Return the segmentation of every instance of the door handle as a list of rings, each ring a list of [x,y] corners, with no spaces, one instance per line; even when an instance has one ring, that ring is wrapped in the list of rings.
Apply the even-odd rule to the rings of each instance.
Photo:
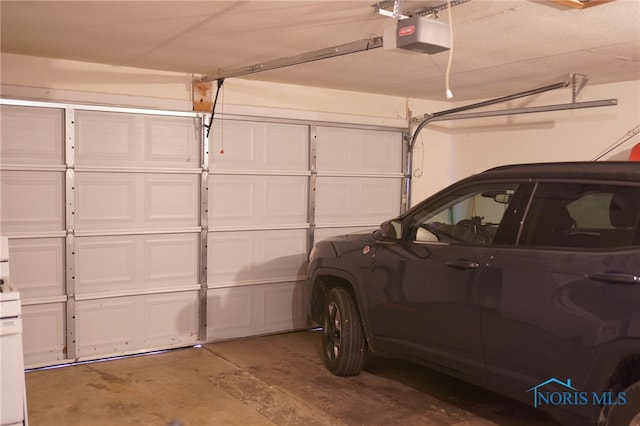
[[[609,283],[620,284],[640,284],[640,276],[632,275],[633,274],[615,273],[600,272],[598,273],[587,273],[586,278],[591,280]]]
[[[477,262],[468,260],[454,260],[452,261],[448,261],[447,260],[446,265],[453,268],[458,269],[467,270],[476,269],[481,265]]]

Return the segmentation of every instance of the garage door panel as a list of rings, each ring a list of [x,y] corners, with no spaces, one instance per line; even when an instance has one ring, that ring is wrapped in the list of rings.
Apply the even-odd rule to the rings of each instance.
[[[256,309],[253,298],[253,288],[248,286],[247,287],[231,288],[209,289],[207,296],[207,336],[209,340],[216,340],[225,338],[251,335],[254,329],[254,323],[253,316]]]
[[[64,261],[65,255],[65,240],[61,238],[38,238],[34,239],[10,239],[10,259],[12,280],[19,288],[22,300],[61,296],[65,295]]]
[[[124,162],[135,163],[136,157],[136,138],[135,125],[136,117],[132,115],[106,112],[90,111],[77,111],[75,116],[76,126],[76,164],[81,165],[96,163],[102,164],[116,161],[120,164]]]
[[[389,179],[389,180],[375,179],[368,182],[362,182],[359,186],[361,189],[360,198],[361,196],[361,207],[364,212],[379,219],[390,218],[394,215],[399,214],[399,206],[390,204],[389,200],[397,200],[400,194],[400,180]]]
[[[99,111],[77,111],[75,116],[77,141],[76,156],[76,164],[80,166],[153,167],[199,167],[200,163],[199,132],[198,128],[200,120],[192,117],[178,117],[147,115],[135,115],[122,113]]]
[[[233,279],[239,271],[246,271],[250,270],[252,263],[252,256],[253,252],[252,247],[253,240],[250,234],[241,232],[235,233],[210,233],[208,243],[208,280],[209,288],[219,282],[228,282],[233,281]]]
[[[231,169],[254,170],[306,171],[308,167],[308,126],[304,125],[226,120],[220,123],[214,123],[213,132],[213,143],[211,164],[215,170],[227,170]]]
[[[316,220],[319,225],[326,224],[343,224],[378,223],[397,216],[400,212],[400,205],[392,200],[399,200],[401,191],[401,179],[397,178],[328,177],[317,177],[316,208]]]
[[[0,159],[3,164],[27,164],[50,165],[62,165],[64,160],[63,141],[64,111],[60,109],[2,105],[0,109],[0,132],[2,136],[0,146]]]
[[[209,223],[213,226],[227,224],[248,223],[255,222],[251,219],[256,215],[255,208],[255,197],[256,183],[254,178],[248,177],[213,176],[209,178]]]
[[[261,258],[265,260],[264,269],[269,275],[274,274],[283,275],[289,273],[295,273],[296,276],[304,275],[303,271],[306,266],[306,256],[304,255],[307,244],[306,242],[307,238],[306,231],[294,230],[296,231],[274,231],[264,241],[264,249]]]
[[[208,319],[207,334],[209,340],[214,340],[294,330],[306,327],[306,314],[303,307],[302,298],[302,288],[303,282],[286,282],[263,285],[245,286],[234,288],[221,288],[209,290],[207,300],[207,315]]]
[[[136,217],[135,176],[131,175],[125,176],[106,174],[89,174],[77,173],[76,200],[78,207],[76,217],[76,226],[78,230],[100,228],[106,224],[121,227],[134,227]]]
[[[262,159],[262,163],[270,168],[281,170],[307,170],[308,166],[308,137],[309,133],[308,126],[303,125],[279,124],[272,123],[265,126],[265,138]]]
[[[77,173],[76,200],[79,208],[76,217],[76,230],[132,229],[183,226],[197,226],[199,218],[199,181],[197,175],[178,175],[164,177],[132,173]]]
[[[257,162],[255,149],[256,139],[256,128],[245,124],[245,122],[239,122],[229,120],[222,122],[215,121],[211,130],[210,164],[212,164],[214,169],[236,169],[239,165],[254,164]]]
[[[305,176],[229,176],[219,175],[210,177],[209,186],[209,226],[266,225],[289,224],[302,224],[307,222],[308,178]]]
[[[178,236],[174,235],[161,237],[147,237],[145,243],[145,281],[149,282],[162,283],[176,285],[194,285],[198,283],[198,235],[192,234],[193,235]]]
[[[307,221],[308,181],[307,177],[280,177],[280,179],[274,178],[263,181],[264,189],[263,203],[264,207],[264,221],[268,223],[275,223],[281,221],[287,223],[304,223]]]
[[[108,354],[121,353],[134,348],[136,339],[135,332],[135,321],[136,307],[134,298],[119,298],[115,299],[103,299],[76,302],[77,332],[77,355],[81,357]]]
[[[135,237],[77,237],[76,242],[76,294],[86,294],[108,292],[135,288],[137,275],[136,267],[145,256],[139,253]]]
[[[149,347],[163,346],[168,342],[175,344],[195,343],[197,339],[198,321],[198,312],[197,291],[171,294],[150,295],[143,298],[145,322],[144,338],[142,345]]]
[[[306,257],[307,231],[302,229],[299,230],[274,230],[223,232],[210,233],[208,245],[208,288],[223,286],[227,286],[231,284],[238,285],[250,283],[297,280],[300,274],[304,272]]]
[[[0,224],[3,234],[15,232],[32,232],[59,231],[64,229],[64,210],[63,205],[64,183],[64,174],[59,172],[13,171],[2,171],[0,186],[1,199],[0,204]]]
[[[263,292],[264,306],[262,324],[262,331],[266,333],[286,330],[290,330],[302,327],[306,325],[306,313],[304,309],[305,304],[303,298],[302,286],[305,282],[297,283],[282,283],[265,288]]]
[[[98,295],[108,293],[127,293],[139,291],[156,290],[198,285],[198,234],[168,234],[166,235],[147,235],[80,237],[76,238],[76,292],[80,295]]]
[[[196,167],[200,165],[200,153],[199,142],[197,136],[200,131],[200,121],[193,118],[181,117],[152,116],[145,118],[146,129],[145,134],[145,154],[144,158],[146,162],[171,164]]]
[[[147,177],[144,182],[145,188],[145,221],[164,222],[168,225],[173,224],[185,226],[197,226],[199,217],[199,186],[198,176],[194,175],[192,176]]]
[[[43,365],[52,364],[58,361],[62,361],[67,358],[66,351],[65,337],[66,333],[65,320],[65,303],[49,303],[38,305],[27,305],[22,307],[23,335],[23,343],[25,363],[25,367],[32,367],[38,365]]]
[[[326,172],[399,173],[402,169],[402,135],[397,132],[326,127],[320,126],[317,129],[317,169],[319,173]]]
[[[77,302],[78,333],[77,342],[77,355],[81,358],[91,358],[109,355],[130,353],[162,347],[176,347],[197,342],[198,291],[188,291],[186,292],[153,294],[91,300],[82,300]]]

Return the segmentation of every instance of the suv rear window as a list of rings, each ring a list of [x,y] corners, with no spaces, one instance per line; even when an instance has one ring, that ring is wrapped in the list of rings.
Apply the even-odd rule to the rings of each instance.
[[[544,183],[538,185],[531,203],[519,243],[520,245],[574,248],[613,248],[640,245],[638,230],[640,211],[640,187],[576,183]]]

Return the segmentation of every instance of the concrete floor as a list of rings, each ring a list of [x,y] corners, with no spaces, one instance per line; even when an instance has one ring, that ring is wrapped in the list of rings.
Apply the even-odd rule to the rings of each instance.
[[[205,425],[465,425],[536,426],[557,424],[531,407],[416,365],[400,361],[374,358],[359,377],[337,378],[324,369],[321,358],[320,332],[305,331],[203,345],[199,348],[187,348],[156,354],[47,370],[29,371],[26,376],[29,422],[31,426],[118,425],[196,426]]]

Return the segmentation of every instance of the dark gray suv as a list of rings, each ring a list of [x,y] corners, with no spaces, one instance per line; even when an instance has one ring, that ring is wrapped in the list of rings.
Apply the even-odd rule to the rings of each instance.
[[[338,376],[358,375],[368,352],[412,360],[528,403],[555,416],[562,424],[640,425],[640,162],[586,162],[518,165],[498,167],[460,181],[425,200],[397,218],[383,223],[378,230],[333,238],[316,243],[310,257],[306,298],[311,319],[322,326],[325,367]]]

